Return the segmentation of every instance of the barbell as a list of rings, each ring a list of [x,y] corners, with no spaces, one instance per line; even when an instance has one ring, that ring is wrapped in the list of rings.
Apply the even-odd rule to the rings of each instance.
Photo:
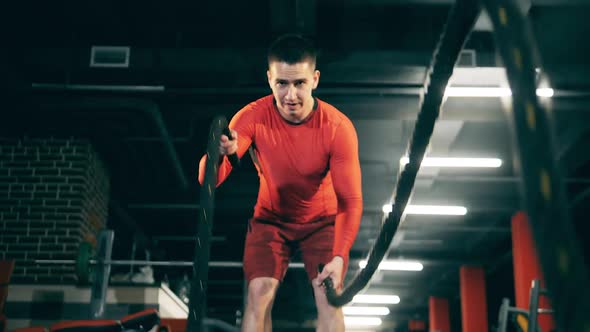
[[[60,260],[54,259],[34,260],[34,264],[69,265],[75,265],[76,269],[76,275],[80,283],[87,283],[91,280],[89,278],[91,271],[91,267],[96,265],[127,266],[133,265],[144,266],[157,266],[180,267],[193,267],[194,261],[161,261],[139,260],[102,260],[91,257],[92,251],[92,245],[87,242],[82,242],[79,247],[76,259],[66,259]],[[243,262],[221,261],[211,261],[207,264],[211,267],[219,267],[242,268]],[[293,268],[304,268],[303,263],[294,263],[292,262],[288,265]]]
[[[79,247],[77,256],[75,260],[58,260],[54,259],[40,260],[33,260],[37,264],[75,265],[75,270],[79,283],[88,283],[91,270],[91,266],[99,265],[122,266],[138,265],[165,266],[190,267],[195,263],[191,261],[159,261],[137,260],[103,260],[92,258],[92,245],[87,242],[82,242]]]
[[[95,265],[99,264],[110,265],[119,265],[123,266],[138,265],[146,266],[144,265],[159,266],[192,266],[195,262],[185,261],[158,261],[136,260],[105,260],[101,261],[96,259],[89,259],[89,265]],[[39,264],[72,265],[78,262],[75,260],[55,260],[49,259],[47,260],[34,260],[34,263]],[[214,266],[215,262],[212,262]]]

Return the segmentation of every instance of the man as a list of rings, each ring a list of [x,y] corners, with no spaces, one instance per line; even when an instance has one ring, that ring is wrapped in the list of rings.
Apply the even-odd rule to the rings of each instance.
[[[297,35],[285,35],[274,42],[269,49],[267,77],[272,93],[245,106],[230,121],[232,140],[223,134],[219,147],[222,157],[236,153],[241,158],[251,146],[260,181],[260,187],[253,218],[249,222],[244,254],[244,271],[248,284],[248,298],[242,327],[243,331],[271,331],[271,309],[278,286],[284,276],[293,250],[300,250],[313,289],[318,312],[317,331],[344,331],[343,311],[328,304],[322,285],[323,279],[331,278],[336,289],[341,288],[348,262],[349,251],[357,234],[362,212],[361,175],[358,154],[358,139],[352,122],[334,107],[312,96],[312,91],[318,87],[320,73],[316,68],[316,51],[309,40]],[[219,169],[218,186],[224,181],[231,171],[231,165],[227,157],[223,157]],[[199,181],[203,181],[206,156],[200,162]],[[318,275],[318,264],[326,265]]]

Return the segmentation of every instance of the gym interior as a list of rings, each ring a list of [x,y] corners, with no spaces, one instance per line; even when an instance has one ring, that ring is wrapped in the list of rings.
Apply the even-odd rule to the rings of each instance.
[[[8,59],[0,70],[3,83],[0,113],[0,332],[241,331],[246,291],[242,266],[244,241],[260,184],[251,157],[246,154],[224,184],[207,193],[197,180],[200,159],[217,140],[215,119],[230,119],[243,105],[271,93],[267,80],[266,49],[279,34],[296,33],[312,37],[320,49],[317,66],[322,75],[315,96],[339,108],[353,123],[358,135],[364,209],[344,285],[356,284],[344,308],[346,331],[423,332],[588,331],[590,325],[589,228],[586,217],[590,200],[590,3],[583,0],[395,0],[150,1],[109,1],[95,2],[37,2],[34,9],[7,11],[8,30],[13,36],[5,43]],[[312,292],[300,256],[295,253],[272,309],[273,331],[316,331],[317,315]]]

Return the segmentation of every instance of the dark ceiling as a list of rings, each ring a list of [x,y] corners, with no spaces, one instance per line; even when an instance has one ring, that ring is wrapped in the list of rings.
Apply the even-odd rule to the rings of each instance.
[[[413,129],[426,70],[452,1],[443,0],[251,1],[109,1],[93,2],[40,2],[23,18],[10,21],[17,41],[11,52],[19,59],[7,74],[8,90],[19,98],[7,100],[0,123],[2,135],[75,136],[88,138],[103,158],[112,176],[111,209],[108,224],[117,231],[115,256],[128,259],[131,233],[147,241],[155,259],[191,260],[194,244],[187,235],[195,234],[199,188],[196,176],[211,119],[218,114],[230,116],[247,103],[270,92],[265,80],[265,46],[283,32],[300,32],[313,36],[322,50],[319,66],[322,74],[317,96],[337,106],[352,119],[358,132],[363,180],[364,213],[358,238],[352,250],[349,277],[358,271],[358,261],[365,258],[382,224],[382,205],[387,203],[395,186],[399,163]],[[411,204],[447,204],[467,206],[469,213],[462,217],[407,216],[386,255],[420,260],[424,265],[423,272],[377,272],[365,293],[385,292],[400,295],[401,301],[384,320],[383,331],[405,326],[409,318],[428,318],[428,296],[444,296],[450,299],[454,325],[458,324],[459,267],[466,264],[484,266],[488,280],[490,322],[495,320],[501,297],[513,297],[510,219],[522,206],[510,127],[500,98],[448,98],[433,135],[429,156],[501,157],[503,166],[495,170],[429,169],[419,174]],[[551,100],[559,161],[566,172],[568,192],[577,221],[586,218],[580,207],[588,203],[590,123],[590,59],[588,5],[581,1],[521,0],[535,32],[545,70],[556,95]],[[256,198],[258,179],[250,160],[246,160],[218,191],[211,261],[241,262],[245,229]],[[313,298],[302,269],[291,269],[279,294],[274,310],[275,330],[305,330],[299,323],[314,320]],[[488,19],[481,17],[465,48],[474,51],[475,57],[461,62],[461,78],[475,85],[494,84],[503,73],[499,69],[488,75],[481,67],[501,67]],[[211,267],[208,316],[233,323],[244,299],[241,268]],[[129,68],[90,68],[91,46],[130,46]],[[180,277],[182,270],[157,270],[157,276]]]

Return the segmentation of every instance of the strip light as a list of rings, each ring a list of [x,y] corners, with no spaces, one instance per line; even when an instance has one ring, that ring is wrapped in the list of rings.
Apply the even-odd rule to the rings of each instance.
[[[378,304],[396,304],[400,303],[400,298],[396,295],[369,295],[363,294],[361,295],[357,295],[353,297],[351,303],[357,303]]]
[[[390,312],[389,308],[382,306],[370,307],[372,306],[346,306],[342,308],[344,315],[349,315],[353,316],[357,315],[368,316],[387,316]]]
[[[427,157],[421,162],[421,166],[426,167],[458,167],[481,168],[499,168],[502,164],[502,160],[497,158],[457,158],[435,157]],[[409,157],[402,157],[400,160],[400,164],[403,166],[409,163]]]
[[[467,208],[460,206],[450,206],[428,205],[407,205],[404,211],[405,214],[424,215],[463,215],[467,214]],[[382,206],[383,213],[390,213],[392,210],[392,204],[386,204]]]
[[[374,317],[351,317],[345,316],[344,318],[344,322],[346,326],[379,326],[382,324],[382,320],[380,318]]]
[[[379,264],[378,268],[379,270],[398,271],[423,271],[423,265],[416,261],[394,260],[389,261],[383,261]],[[359,262],[359,268],[364,269],[367,264],[367,260],[363,260]]]
[[[511,88],[492,87],[447,87],[445,90],[445,96],[450,97],[507,97],[512,96]],[[536,91],[537,96],[542,97],[552,97],[554,94],[554,90],[550,88],[538,88]]]

